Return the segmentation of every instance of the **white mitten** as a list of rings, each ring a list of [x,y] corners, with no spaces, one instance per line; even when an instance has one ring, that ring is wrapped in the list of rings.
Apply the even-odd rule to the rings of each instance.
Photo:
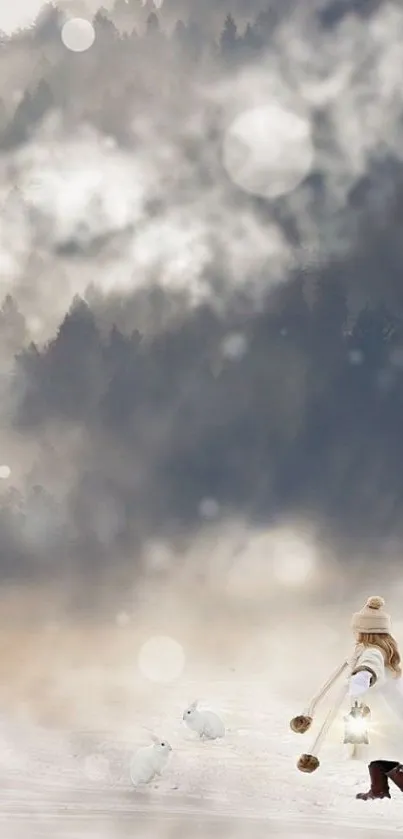
[[[369,689],[371,681],[371,675],[368,671],[364,670],[357,673],[350,677],[349,682],[349,694],[352,698],[360,695],[364,693]]]

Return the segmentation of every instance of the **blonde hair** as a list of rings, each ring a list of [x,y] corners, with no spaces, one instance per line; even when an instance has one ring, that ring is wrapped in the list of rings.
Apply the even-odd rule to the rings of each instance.
[[[384,656],[386,666],[391,670],[395,677],[400,677],[402,674],[402,669],[401,658],[396,640],[390,634],[358,633],[357,639],[358,643],[366,647],[374,646],[380,649]]]

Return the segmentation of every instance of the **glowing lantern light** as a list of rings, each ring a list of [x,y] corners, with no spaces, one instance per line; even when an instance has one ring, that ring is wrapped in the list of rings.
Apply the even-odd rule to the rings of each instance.
[[[344,719],[345,724],[344,735],[344,744],[351,744],[355,746],[360,745],[369,745],[369,739],[370,709],[366,705],[355,702],[350,712]]]

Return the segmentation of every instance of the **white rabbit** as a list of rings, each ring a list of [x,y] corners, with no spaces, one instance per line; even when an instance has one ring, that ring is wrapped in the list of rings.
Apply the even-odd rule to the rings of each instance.
[[[151,735],[152,745],[143,747],[139,749],[132,759],[130,767],[130,775],[132,783],[135,787],[141,784],[147,784],[154,780],[156,776],[161,775],[169,759],[172,748],[170,744],[165,740],[158,738],[154,735]]]
[[[207,710],[198,711],[198,701],[196,700],[187,708],[183,714],[183,720],[190,729],[198,733],[201,739],[214,740],[225,736],[225,728],[223,722],[214,712]]]

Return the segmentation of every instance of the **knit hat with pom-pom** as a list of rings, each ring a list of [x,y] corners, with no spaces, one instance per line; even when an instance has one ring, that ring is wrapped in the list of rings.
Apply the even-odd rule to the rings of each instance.
[[[383,598],[378,596],[373,596],[368,599],[366,605],[358,612],[353,615],[352,624],[353,630],[358,633],[375,634],[391,634],[391,618],[384,610],[385,602]]]

